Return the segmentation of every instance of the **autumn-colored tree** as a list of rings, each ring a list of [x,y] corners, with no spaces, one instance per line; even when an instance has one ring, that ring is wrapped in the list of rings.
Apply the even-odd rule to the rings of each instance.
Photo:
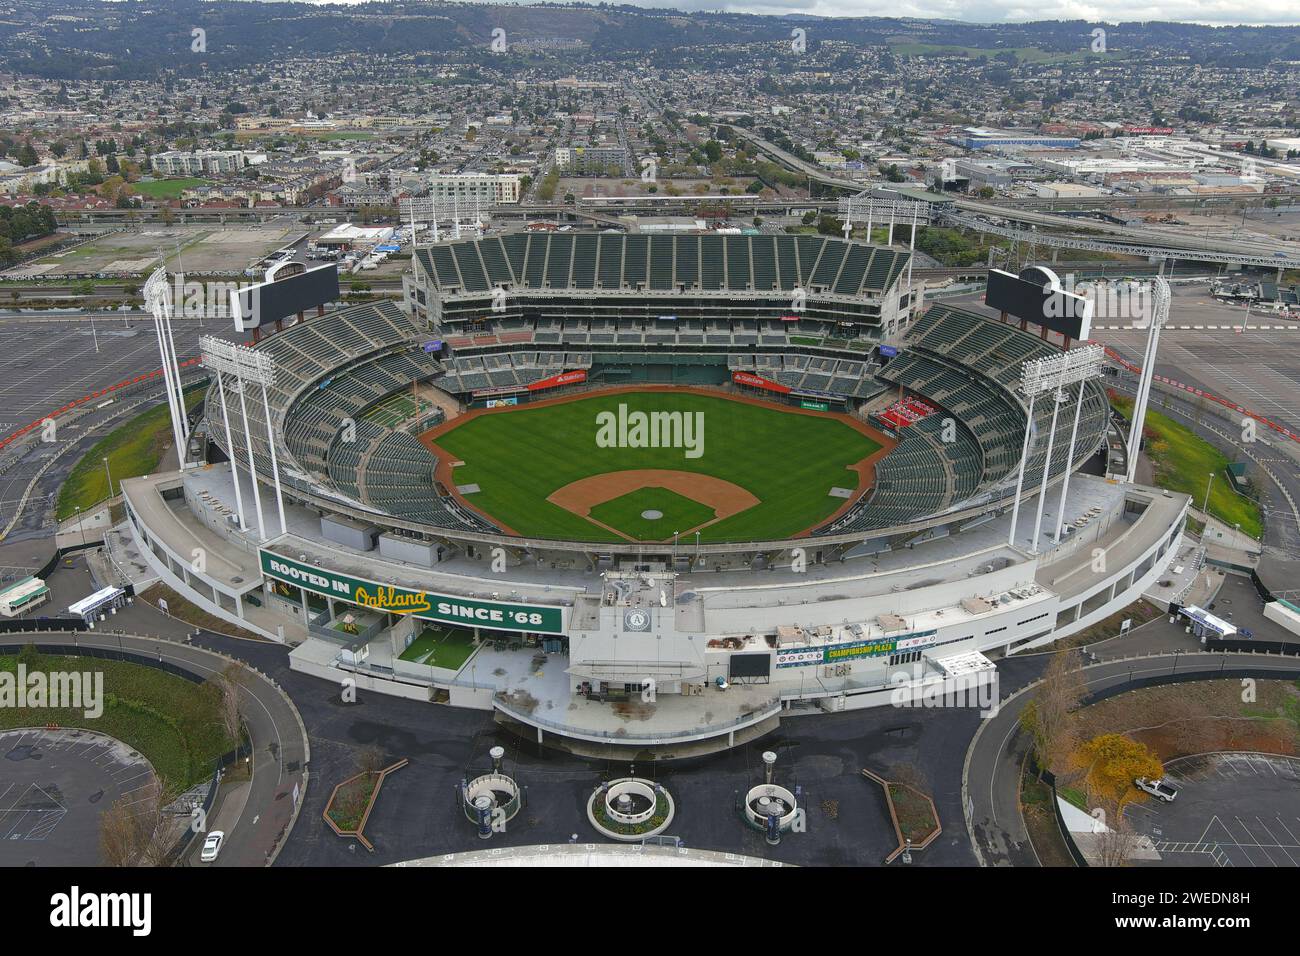
[[[1146,794],[1134,786],[1135,778],[1159,779],[1163,774],[1162,763],[1149,747],[1123,734],[1108,733],[1094,737],[1075,750],[1071,758],[1072,765],[1082,772],[1090,798],[1108,814],[1112,821],[1119,821],[1128,803],[1145,801]]]

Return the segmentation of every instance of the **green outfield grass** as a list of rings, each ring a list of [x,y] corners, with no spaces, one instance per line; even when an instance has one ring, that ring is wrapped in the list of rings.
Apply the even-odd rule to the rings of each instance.
[[[437,444],[466,463],[455,470],[456,485],[478,484],[481,490],[467,500],[521,534],[530,536],[599,541],[619,540],[614,535],[545,500],[550,494],[574,481],[599,474],[636,469],[665,469],[705,474],[735,483],[759,498],[760,504],[704,529],[702,541],[757,540],[794,536],[828,518],[844,501],[828,494],[833,487],[857,489],[859,477],[848,467],[877,451],[879,445],[848,425],[830,417],[795,414],[773,406],[762,406],[684,392],[626,392],[602,394],[569,403],[536,408],[523,407],[479,416],[442,435]],[[681,448],[602,448],[596,446],[598,412],[616,412],[622,402],[632,411],[704,413],[703,455],[688,459]]]
[[[649,487],[613,499],[591,509],[591,516],[603,523],[624,533],[637,540],[667,540],[675,532],[684,532],[713,519],[716,513],[707,506],[664,488]],[[659,511],[662,518],[646,518],[642,516],[645,511]]]
[[[400,660],[458,671],[474,650],[472,632],[440,625],[428,625],[424,630],[399,657]]]

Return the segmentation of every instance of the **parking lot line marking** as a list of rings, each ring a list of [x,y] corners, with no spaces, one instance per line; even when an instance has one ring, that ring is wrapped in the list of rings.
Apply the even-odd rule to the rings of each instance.
[[[1287,858],[1293,866],[1297,865],[1296,860],[1284,845],[1279,842],[1275,845]],[[1261,818],[1257,817],[1257,820],[1270,838],[1276,841],[1277,839],[1269,829],[1267,825]]]

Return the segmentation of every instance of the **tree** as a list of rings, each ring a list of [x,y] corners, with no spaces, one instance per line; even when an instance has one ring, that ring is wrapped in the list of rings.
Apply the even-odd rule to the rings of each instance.
[[[101,853],[106,864],[113,867],[138,866],[161,866],[166,865],[169,835],[161,787],[155,779],[138,790],[119,798],[101,815],[99,839]]]
[[[1067,770],[1069,765],[1068,757],[1074,749],[1072,714],[1082,700],[1084,688],[1081,675],[1076,667],[1072,649],[1062,647],[1055,650],[1036,693],[1021,713],[1020,726],[1032,737],[1035,756],[1040,768],[1059,774]]]
[[[1134,786],[1134,780],[1140,777],[1159,779],[1163,774],[1162,763],[1149,747],[1123,734],[1107,733],[1095,737],[1081,745],[1072,755],[1071,764],[1082,773],[1089,795],[1107,814],[1110,820],[1118,821],[1129,803],[1145,801],[1146,794]]]
[[[242,715],[239,692],[244,683],[246,673],[243,666],[237,662],[232,662],[220,672],[210,679],[220,693],[219,716],[222,727],[228,737],[238,746],[242,736]]]

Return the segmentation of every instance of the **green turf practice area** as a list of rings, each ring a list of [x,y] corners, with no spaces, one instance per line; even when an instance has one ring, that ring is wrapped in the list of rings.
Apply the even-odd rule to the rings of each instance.
[[[773,405],[761,405],[682,391],[603,392],[575,401],[537,407],[526,406],[476,416],[436,438],[439,448],[465,463],[454,470],[455,485],[480,487],[465,500],[521,535],[571,540],[614,541],[622,539],[579,514],[546,500],[556,491],[578,480],[621,471],[652,469],[706,475],[736,484],[757,498],[759,503],[702,529],[701,541],[745,541],[784,538],[802,533],[830,517],[846,500],[830,494],[832,488],[858,490],[858,474],[850,467],[877,451],[880,445],[846,423],[831,416],[801,414]],[[598,505],[595,517],[640,540],[663,540],[710,519],[711,508],[682,496],[689,493],[675,483],[677,494],[649,486]],[[597,443],[602,412],[618,417],[621,404],[627,414],[681,413],[702,426],[697,456],[689,457],[684,427],[676,433],[678,447],[655,447],[626,430],[610,448]],[[666,517],[650,522],[639,515],[645,510],[661,510]]]
[[[422,631],[400,656],[400,660],[459,671],[474,650],[472,631],[430,624]]]
[[[207,184],[208,180],[196,178],[176,178],[136,182],[132,185],[137,193],[147,198],[154,199],[176,199],[180,197],[184,190]]]
[[[624,495],[593,507],[590,514],[593,518],[638,540],[667,540],[675,532],[684,532],[714,519],[714,509],[667,489],[648,487]]]

